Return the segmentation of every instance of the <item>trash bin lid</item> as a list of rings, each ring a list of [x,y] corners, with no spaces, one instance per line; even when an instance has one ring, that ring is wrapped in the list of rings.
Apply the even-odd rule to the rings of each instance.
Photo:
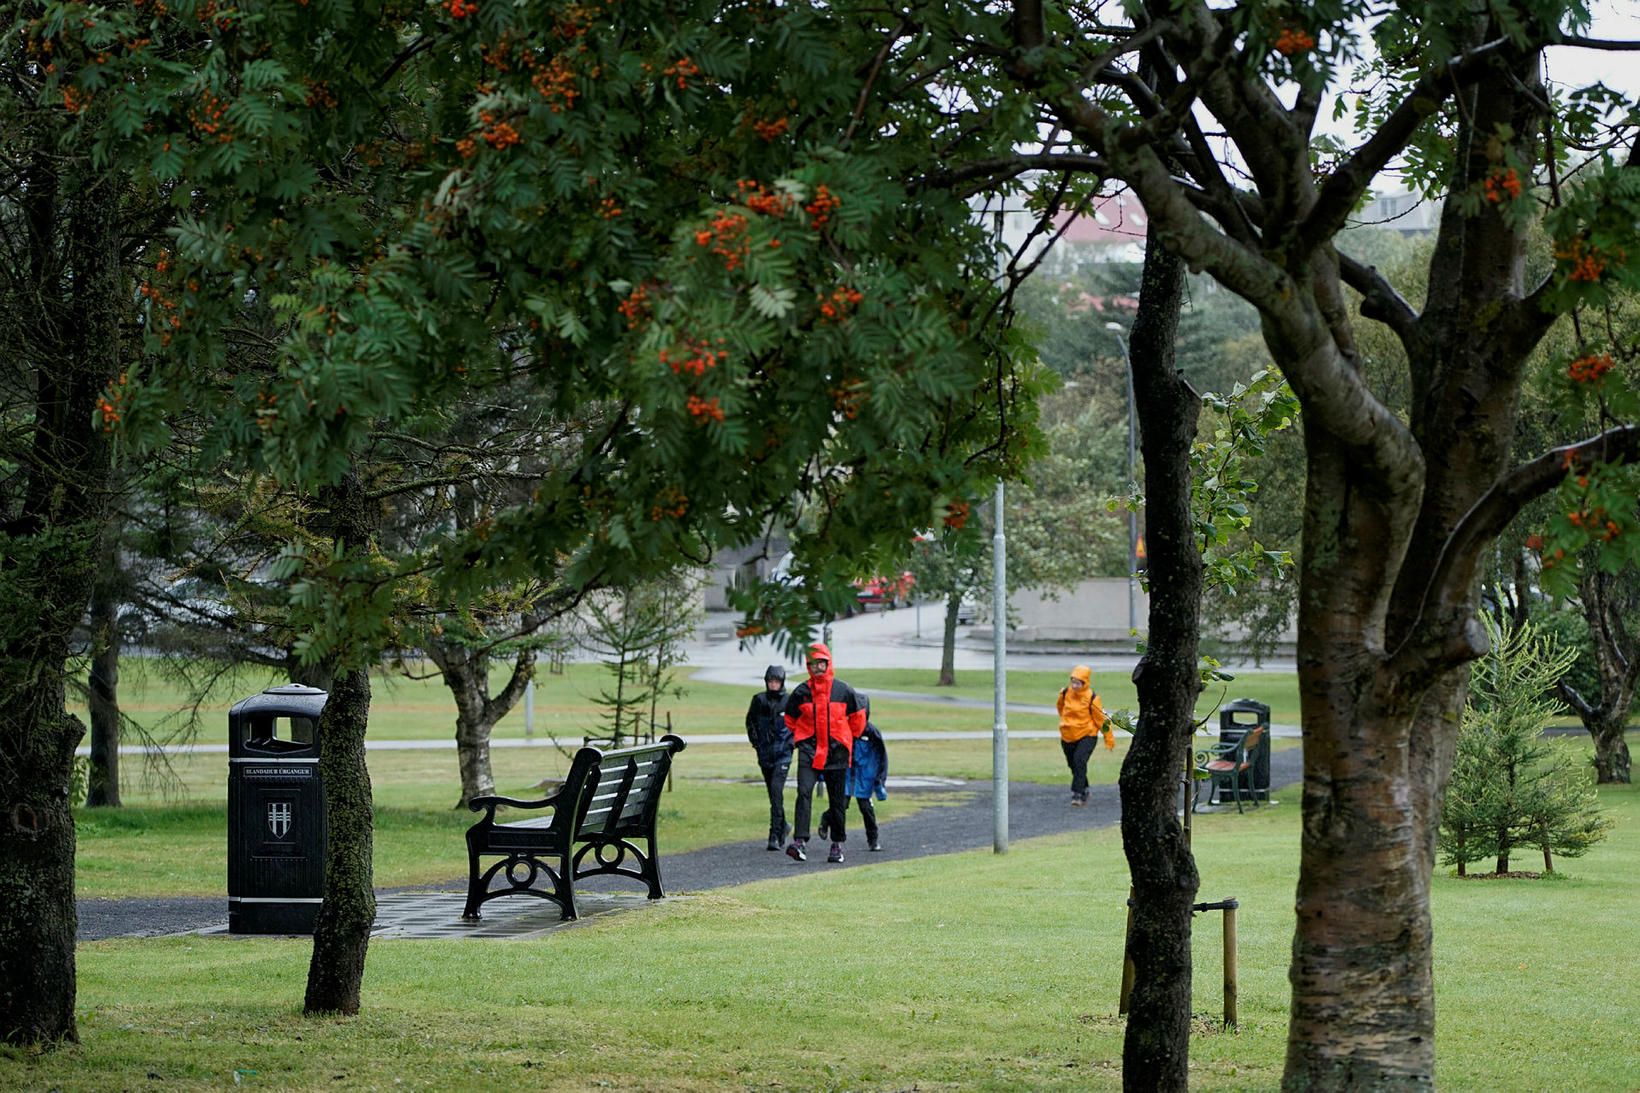
[[[238,718],[253,714],[263,714],[273,716],[300,716],[318,718],[328,698],[328,693],[316,688],[294,684],[286,684],[268,688],[235,704],[229,711],[230,725],[236,724]]]

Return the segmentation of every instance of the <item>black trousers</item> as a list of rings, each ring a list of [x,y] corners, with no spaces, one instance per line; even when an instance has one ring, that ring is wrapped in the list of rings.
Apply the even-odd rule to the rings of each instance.
[[[816,785],[823,782],[828,805],[822,821],[831,841],[840,843],[846,841],[845,817],[848,798],[846,792],[847,766],[817,771],[812,768],[812,758],[800,756],[798,761],[796,810],[794,839],[807,840],[810,836],[812,797]],[[843,751],[842,747],[834,745],[834,753]]]
[[[783,841],[785,836],[786,818],[783,801],[789,766],[788,762],[770,766],[761,766],[770,805],[769,838]]]
[[[872,797],[858,797],[857,800],[868,843],[877,841],[879,828]]]
[[[1061,742],[1065,757],[1072,774],[1071,790],[1074,797],[1085,797],[1088,791],[1087,766],[1097,740],[1096,733],[1075,742]]]

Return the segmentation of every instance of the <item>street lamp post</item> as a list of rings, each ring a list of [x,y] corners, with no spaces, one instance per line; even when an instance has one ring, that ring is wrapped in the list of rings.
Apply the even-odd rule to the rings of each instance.
[[[1130,486],[1134,483],[1136,471],[1136,434],[1135,401],[1131,359],[1121,323],[1109,322],[1104,325],[1114,336],[1122,353],[1126,383],[1127,415],[1127,447],[1126,468]],[[1136,576],[1138,557],[1137,511],[1130,503],[1128,510],[1128,600],[1130,633],[1138,630]]]
[[[1006,626],[1007,604],[1006,567],[1006,539],[1004,529],[1004,485],[1000,477],[995,485],[993,555],[994,723],[993,730],[993,848],[995,853],[1005,853],[1008,848],[1008,746],[1006,712]]]

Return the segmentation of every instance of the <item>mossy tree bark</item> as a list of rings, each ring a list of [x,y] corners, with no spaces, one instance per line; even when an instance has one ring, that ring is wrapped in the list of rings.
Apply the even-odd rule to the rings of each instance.
[[[365,751],[371,696],[368,670],[371,656],[355,651],[346,658],[359,663],[336,667],[320,726],[320,770],[324,785],[327,831],[325,892],[316,927],[303,1011],[310,1015],[338,1013],[350,1015],[358,1013],[367,952],[376,907],[373,884],[373,800]],[[368,548],[380,524],[380,503],[369,497],[356,473],[351,470],[336,484],[319,493],[336,544],[353,552]]]
[[[118,691],[121,639],[118,623],[121,583],[116,552],[105,548],[93,584],[89,618],[92,641],[92,654],[88,676],[88,707],[90,718],[90,748],[86,800],[87,807],[121,807],[119,753],[121,730]]]
[[[77,1040],[74,873],[75,835],[68,792],[75,750],[85,727],[65,710],[66,664],[71,634],[85,613],[99,559],[110,477],[108,438],[91,424],[100,396],[119,373],[121,306],[117,185],[109,178],[75,176],[55,157],[40,153],[30,159],[17,211],[28,254],[5,273],[4,294],[30,303],[10,317],[19,321],[17,372],[32,383],[31,419],[0,452],[20,469],[0,486],[0,723],[0,926],[0,1041],[41,1046]]]
[[[1120,774],[1123,842],[1133,886],[1132,927],[1127,949],[1135,971],[1123,1051],[1124,1089],[1187,1090],[1192,983],[1191,910],[1200,879],[1178,816],[1183,758],[1189,751],[1200,684],[1197,649],[1203,576],[1202,558],[1193,533],[1190,457],[1200,405],[1199,398],[1174,367],[1174,344],[1185,276],[1184,266],[1152,237],[1147,242],[1139,305],[1131,333],[1131,367],[1145,469],[1145,524],[1150,592],[1147,650],[1133,673],[1141,716]]]

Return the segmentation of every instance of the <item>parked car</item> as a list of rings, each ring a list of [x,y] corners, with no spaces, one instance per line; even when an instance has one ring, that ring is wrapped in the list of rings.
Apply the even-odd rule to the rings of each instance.
[[[978,619],[979,606],[976,596],[972,593],[966,593],[960,599],[957,612],[957,625],[971,625]]]
[[[915,581],[914,574],[905,570],[897,577],[878,576],[855,582],[857,603],[862,607],[877,605],[892,609],[903,604],[909,604]]]

